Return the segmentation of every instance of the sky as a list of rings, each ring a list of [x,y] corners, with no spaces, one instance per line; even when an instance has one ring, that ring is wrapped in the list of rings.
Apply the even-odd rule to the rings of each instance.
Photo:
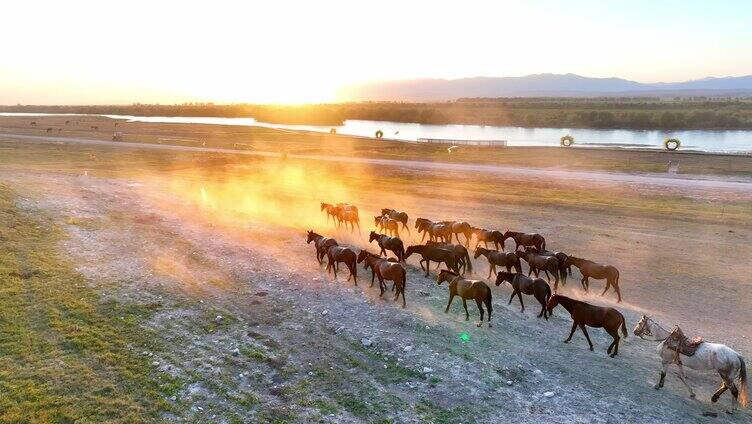
[[[88,104],[177,103],[198,101],[280,103],[321,102],[333,100],[336,89],[343,85],[374,80],[487,76],[520,76],[538,73],[573,73],[593,77],[620,77],[643,82],[672,82],[714,76],[736,76],[752,74],[752,1],[670,1],[527,0],[523,1],[411,1],[407,0],[353,1],[158,1],[28,1],[3,3],[0,30],[0,104]]]

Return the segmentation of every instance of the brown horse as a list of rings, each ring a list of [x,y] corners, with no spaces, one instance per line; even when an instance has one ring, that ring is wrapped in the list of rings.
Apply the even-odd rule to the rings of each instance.
[[[347,247],[337,246],[330,246],[327,251],[328,264],[327,265],[327,272],[333,271],[336,280],[337,275],[337,268],[336,264],[340,263],[344,263],[348,269],[350,273],[346,281],[349,281],[350,277],[352,277],[355,284],[357,287],[357,255],[353,250]]]
[[[583,277],[581,281],[583,289],[587,292],[589,289],[589,278],[599,279],[606,279],[606,285],[601,296],[605,295],[609,287],[613,287],[617,294],[618,302],[622,302],[619,285],[619,273],[618,269],[610,265],[603,265],[587,260],[569,255],[568,263],[577,267],[580,271]]]
[[[428,246],[433,246],[449,250],[453,252],[458,259],[458,264],[462,269],[462,275],[466,272],[472,272],[472,263],[467,249],[463,246],[459,244],[446,243],[433,241],[427,241],[426,244]],[[440,264],[436,266],[438,270]]]
[[[532,279],[520,273],[502,272],[496,276],[496,285],[499,286],[504,282],[509,282],[513,289],[513,292],[508,303],[510,305],[515,295],[518,296],[521,306],[521,312],[524,312],[524,302],[520,294],[533,295],[540,304],[542,308],[538,316],[539,319],[542,315],[547,321],[549,316],[546,306],[548,301],[551,296],[551,290],[549,285],[542,279],[538,278]]]
[[[327,219],[327,224],[331,216],[332,222],[338,222],[339,218],[340,208],[337,207],[331,204],[325,203],[320,203],[320,211],[326,211]]]
[[[391,250],[396,256],[398,261],[404,262],[405,251],[403,241],[398,237],[392,237],[371,231],[369,235],[369,243],[376,241],[381,250],[380,251],[380,255],[382,254],[386,257],[386,250]]]
[[[535,247],[539,251],[545,249],[546,245],[545,238],[539,234],[535,233],[524,233],[520,232],[506,231],[503,235],[502,242],[508,238],[512,238],[515,242],[515,250],[518,250],[520,246],[524,247],[528,246]]]
[[[537,252],[539,255],[546,256],[552,256],[556,258],[559,262],[560,268],[560,272],[562,279],[562,284],[565,285],[567,273],[571,276],[572,275],[571,264],[568,260],[569,256],[565,253],[560,251],[550,251],[543,249]]]
[[[386,232],[393,236],[399,236],[399,222],[386,216],[374,216],[374,224],[378,230]]]
[[[464,242],[465,247],[469,247],[469,243],[472,236],[472,226],[468,222],[462,221],[440,221],[439,224],[443,224],[449,226],[449,239],[447,242],[452,242],[452,236],[455,236],[457,240],[457,243],[462,243],[459,238],[459,234],[465,235],[466,239],[465,244]]]
[[[419,233],[423,233],[422,242],[426,235],[428,235],[430,241],[440,241],[448,243],[451,242],[452,237],[451,226],[445,223],[437,223],[427,220],[423,220],[419,222],[416,220],[416,225]]]
[[[481,242],[484,243],[485,248],[488,248],[488,243],[494,243],[494,247],[498,249],[498,244],[494,242],[493,231],[475,227],[471,227],[471,233],[475,236],[476,240],[476,249],[480,244]]]
[[[520,260],[518,256],[511,252],[500,252],[497,250],[491,250],[478,246],[473,254],[475,259],[482,255],[487,258],[489,265],[489,274],[487,278],[491,278],[492,273],[496,275],[496,266],[506,266],[507,272],[511,272],[512,266],[518,273],[522,273],[522,269]]]
[[[350,231],[354,231],[356,225],[360,234],[360,225],[359,216],[357,210],[347,209],[341,208],[343,207],[339,207],[338,217],[340,224],[344,223],[345,230],[347,228],[347,224],[350,223]]]
[[[400,293],[403,299],[403,309],[406,305],[405,295],[406,279],[406,270],[401,264],[392,262],[365,250],[361,250],[358,255],[357,260],[358,264],[364,262],[365,269],[371,268],[372,272],[372,288],[374,281],[374,276],[378,277],[380,285],[380,296],[382,296],[386,288],[384,280],[393,281],[393,286],[392,290],[395,292],[394,302],[398,300]]]
[[[474,299],[480,312],[480,320],[477,324],[478,328],[482,325],[484,313],[483,306],[484,302],[488,313],[488,326],[491,327],[492,300],[492,293],[490,287],[482,281],[465,279],[456,273],[448,270],[442,270],[437,277],[437,285],[441,285],[441,283],[445,281],[449,282],[449,300],[444,313],[448,313],[452,301],[455,296],[460,296],[462,300],[464,309],[466,313],[466,320],[469,320],[469,314],[466,301],[469,299]]]
[[[541,270],[544,270],[550,284],[551,274],[553,274],[555,280],[554,291],[558,288],[560,268],[560,264],[556,258],[552,256],[543,256],[539,255],[533,250],[527,250],[523,251],[515,251],[514,253],[520,258],[526,261],[529,266],[528,277],[532,271],[537,279]]]
[[[323,263],[323,258],[326,254],[330,246],[337,246],[338,244],[335,239],[322,236],[312,231],[308,231],[307,236],[307,245],[314,241],[314,245],[316,252],[316,257],[320,265]]]
[[[607,350],[611,357],[615,357],[618,353],[619,342],[620,338],[619,333],[619,328],[621,328],[624,338],[628,337],[624,317],[620,312],[613,308],[609,307],[602,307],[593,305],[561,295],[553,294],[550,298],[547,304],[547,309],[550,314],[555,307],[560,304],[569,312],[573,320],[573,324],[568,338],[564,342],[569,343],[578,325],[588,341],[591,351],[593,351],[593,344],[590,339],[586,327],[603,328],[612,336],[613,341]]]
[[[426,262],[425,272],[425,276],[429,277],[430,262],[432,261],[446,264],[447,268],[459,274],[458,259],[455,253],[449,250],[440,248],[435,246],[419,245],[408,246],[404,259],[406,259],[414,253],[420,254],[422,258],[419,263],[423,271],[423,262]]]
[[[403,229],[407,230],[408,234],[411,233],[407,224],[409,218],[406,212],[396,210],[387,208],[383,208],[381,211],[382,216],[386,216],[400,223],[403,225]]]

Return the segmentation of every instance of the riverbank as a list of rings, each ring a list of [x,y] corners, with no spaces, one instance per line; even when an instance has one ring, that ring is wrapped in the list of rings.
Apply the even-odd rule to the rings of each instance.
[[[752,160],[747,156],[627,149],[539,147],[513,147],[494,149],[467,146],[448,152],[446,146],[415,144],[393,141],[260,127],[195,124],[125,122],[97,116],[72,116],[16,117],[0,116],[0,133],[35,136],[111,140],[114,132],[122,132],[122,142],[149,143],[242,150],[304,155],[326,155],[365,158],[426,161],[465,164],[511,166],[554,170],[597,171],[667,175],[669,162],[678,167],[676,176],[701,176],[705,178],[728,177],[745,179],[752,175]]]

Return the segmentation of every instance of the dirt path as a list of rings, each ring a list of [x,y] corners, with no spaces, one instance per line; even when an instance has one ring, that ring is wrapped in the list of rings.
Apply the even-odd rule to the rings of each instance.
[[[752,178],[737,178],[688,176],[647,174],[633,174],[587,171],[573,171],[492,165],[482,165],[387,159],[369,158],[362,158],[343,156],[304,155],[290,154],[289,158],[322,161],[367,164],[436,171],[478,172],[560,180],[595,182],[615,184],[642,185],[660,187],[711,191],[716,190],[723,190],[747,193],[752,193]],[[241,151],[232,149],[140,143],[127,143],[71,137],[34,136],[30,135],[0,133],[0,137],[39,143],[72,143],[123,148],[170,150],[188,152],[202,152],[236,154],[269,157],[279,157],[278,153],[255,151]]]
[[[501,420],[526,423],[549,422],[750,422],[748,411],[726,417],[727,396],[717,407],[706,401],[718,384],[713,375],[688,372],[700,400],[690,400],[672,372],[662,393],[650,388],[657,375],[656,344],[627,337],[616,360],[606,356],[605,349],[610,341],[602,331],[590,331],[597,351],[589,352],[580,333],[569,345],[562,344],[571,320],[560,308],[549,322],[537,319],[534,299],[526,298],[527,312],[520,314],[517,303],[507,306],[508,287],[494,288],[494,328],[478,328],[462,319],[458,302],[445,316],[446,289],[423,277],[413,265],[409,270],[406,310],[389,299],[379,299],[377,288],[369,288],[362,275],[358,286],[330,279],[316,264],[299,230],[249,222],[241,216],[219,220],[165,189],[134,181],[43,173],[1,173],[0,178],[27,195],[23,207],[66,219],[70,238],[65,245],[93,286],[102,286],[104,298],[127,302],[160,302],[160,311],[151,324],[173,347],[155,357],[160,369],[186,381],[173,401],[180,412],[167,418],[230,422],[236,415],[250,421],[339,422],[496,422]],[[642,235],[627,221],[604,237],[596,229],[614,222],[596,222],[593,217],[570,217],[571,227],[558,223],[543,227],[555,211],[542,211],[528,225],[571,238],[571,244],[602,248],[601,238],[617,237],[619,247],[642,241],[652,253],[661,238],[669,238],[686,250],[694,241],[676,239],[672,227],[658,231],[647,222]],[[708,327],[719,325],[710,316],[729,297],[739,296],[724,286],[715,290],[719,299],[709,301],[707,313],[674,305],[645,282],[639,269],[650,260],[639,255],[624,265],[632,283],[627,289],[628,303],[620,306],[632,327],[643,309],[663,306],[664,316],[708,315]],[[499,214],[512,217],[510,223],[531,219],[511,212],[517,207],[429,201],[420,213],[434,214],[460,206],[482,226]],[[368,245],[362,238],[338,234],[338,238],[360,246]],[[695,305],[703,293],[689,293],[690,305]],[[702,418],[704,411],[716,411],[721,418]],[[741,334],[749,324],[738,318]],[[660,292],[675,290],[668,284]],[[478,313],[471,309],[471,321]]]

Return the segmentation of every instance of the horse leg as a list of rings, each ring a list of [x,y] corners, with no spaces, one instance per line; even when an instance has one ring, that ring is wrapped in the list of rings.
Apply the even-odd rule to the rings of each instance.
[[[608,332],[613,338],[614,339],[611,345],[610,344],[607,350],[607,353],[610,353],[612,358],[616,356],[618,353],[618,348],[620,340],[620,337],[618,331],[619,331],[618,327],[612,330],[607,330]],[[612,351],[613,348],[613,353]]]
[[[689,392],[689,394],[691,398],[695,398],[696,395],[690,386],[687,382],[684,375],[683,368],[681,362],[677,363],[678,371],[678,375],[683,384],[685,385]]]
[[[661,389],[664,385],[665,379],[670,362],[668,362],[662,361],[662,368],[660,372],[659,379],[659,381],[654,385],[654,389],[656,390]]]
[[[517,295],[520,301],[521,307],[521,313],[524,313],[525,307],[524,309],[524,304],[523,299],[521,295],[521,291],[516,291]]]
[[[617,281],[611,283],[611,284],[614,288],[617,294],[617,303],[621,303],[622,301],[620,290],[618,284],[618,278]]]
[[[589,344],[591,352],[592,350],[593,352],[594,348],[593,345],[589,337],[589,335],[586,329],[586,327],[584,323],[580,323],[579,326],[582,331],[584,334]]]
[[[607,278],[607,281],[604,290],[601,295],[602,296],[604,296],[606,293],[611,284],[609,280]]]
[[[577,327],[578,323],[575,321],[573,321],[573,322],[569,337],[564,341],[564,343],[568,343],[570,342]]]
[[[581,284],[584,291],[587,292],[588,290],[586,283],[586,281],[587,277],[583,276],[581,280]]]
[[[450,306],[452,302],[455,295],[454,294],[450,294],[450,297],[447,306],[445,310],[445,313],[448,313],[449,309]]]
[[[551,279],[550,274],[549,274],[547,269],[544,269],[545,274],[550,285],[550,281]]]
[[[508,305],[511,304],[512,301],[516,293],[516,291],[515,289],[510,297],[508,304]]]
[[[480,312],[480,320],[476,325],[477,327],[481,327],[482,325],[484,315],[484,311],[482,306],[482,302],[480,299],[476,298],[476,303],[478,308]],[[490,315],[490,310],[489,313]]]
[[[462,298],[463,306],[466,313],[466,321],[469,321],[469,313],[467,307],[466,299],[464,298]]]
[[[720,397],[728,388],[725,377],[722,373],[718,373],[721,375],[722,380],[721,385],[717,391],[712,395],[711,400],[714,403],[716,403]]]
[[[372,289],[375,280],[375,276],[376,274],[374,269],[372,269],[372,282],[370,286]]]
[[[487,279],[490,279],[494,268],[494,266],[492,263],[489,267],[489,273]]]

